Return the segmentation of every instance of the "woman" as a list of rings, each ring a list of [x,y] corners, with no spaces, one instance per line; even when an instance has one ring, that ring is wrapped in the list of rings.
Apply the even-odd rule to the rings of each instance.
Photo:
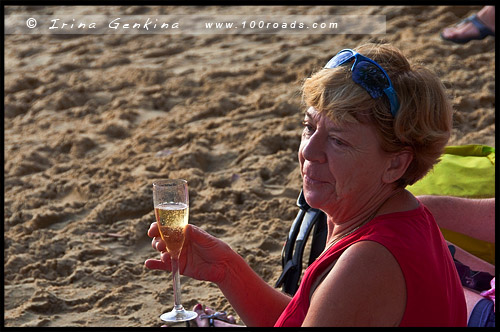
[[[191,224],[186,230],[186,243],[182,255],[181,272],[187,276],[216,283],[246,325],[253,326],[466,326],[467,321],[464,294],[449,250],[431,214],[405,187],[423,177],[441,154],[450,134],[452,110],[439,79],[423,67],[410,65],[400,51],[391,46],[367,44],[354,50],[343,50],[330,60],[324,68],[305,81],[303,88],[303,98],[308,107],[305,113],[301,144],[298,153],[305,197],[308,204],[325,212],[328,217],[328,233],[326,249],[306,271],[296,295],[292,298],[273,288],[253,272],[243,259],[226,244]],[[168,254],[162,253],[162,260],[147,260],[146,267],[154,269],[170,269]],[[153,247],[160,251],[166,250],[154,223],[147,234],[154,238]]]

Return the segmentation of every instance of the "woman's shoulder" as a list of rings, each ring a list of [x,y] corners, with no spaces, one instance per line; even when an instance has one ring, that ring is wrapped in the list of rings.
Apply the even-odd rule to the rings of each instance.
[[[385,269],[390,270],[396,270],[400,268],[396,260],[390,251],[383,245],[377,241],[365,240],[361,240],[352,244],[342,253],[337,262],[339,267],[341,266],[349,268],[360,268],[363,270],[373,267],[382,271]]]
[[[330,319],[348,319],[348,315],[355,313],[360,316],[350,318],[366,326],[374,325],[379,326],[398,325],[404,313],[406,297],[405,281],[400,267],[393,255],[381,244],[371,241],[359,241],[349,246],[340,256],[335,264],[315,291],[311,299],[311,308],[322,308],[326,307],[333,312],[339,313],[339,317]],[[342,322],[332,321],[330,323],[340,324]]]
[[[380,209],[377,214],[378,215],[406,214],[411,214],[420,212],[422,208],[422,204],[420,202],[413,194],[406,190],[402,190],[396,195],[387,201]]]

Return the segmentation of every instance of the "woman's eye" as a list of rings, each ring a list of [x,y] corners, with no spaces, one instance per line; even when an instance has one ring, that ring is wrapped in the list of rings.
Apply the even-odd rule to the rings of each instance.
[[[346,144],[341,140],[335,137],[330,137],[330,140],[334,142],[333,143],[339,146],[342,146]]]
[[[310,133],[314,132],[314,130],[313,126],[308,123],[309,122],[303,121],[302,124],[304,128],[304,132],[306,133]]]

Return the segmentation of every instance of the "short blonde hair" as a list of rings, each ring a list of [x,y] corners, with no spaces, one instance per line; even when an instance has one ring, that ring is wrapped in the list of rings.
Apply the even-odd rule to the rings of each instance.
[[[302,88],[303,100],[308,106],[312,106],[320,112],[325,112],[333,122],[357,122],[373,124],[378,134],[381,148],[389,154],[410,147],[413,153],[413,159],[405,173],[396,183],[400,187],[411,185],[425,175],[439,159],[450,136],[452,125],[452,106],[447,97],[444,86],[436,75],[421,65],[410,64],[401,51],[390,45],[365,44],[354,50],[377,62],[389,75],[399,100],[400,106],[395,118],[391,115],[388,97],[373,99],[366,90],[352,81],[350,66],[342,66],[331,69],[321,69],[305,81]]]

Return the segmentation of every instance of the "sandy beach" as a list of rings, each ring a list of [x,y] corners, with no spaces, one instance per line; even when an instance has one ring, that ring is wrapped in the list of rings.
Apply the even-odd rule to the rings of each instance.
[[[304,108],[300,96],[300,83],[342,48],[353,48],[365,42],[389,42],[402,50],[408,57],[433,69],[442,79],[454,108],[454,128],[449,145],[476,144],[495,145],[495,38],[489,38],[460,45],[441,40],[438,32],[482,8],[454,6],[284,7],[57,7],[7,6],[4,15],[189,15],[203,13],[214,15],[333,15],[386,15],[386,34],[101,34],[5,34],[4,193],[4,326],[93,327],[162,326],[159,315],[173,307],[171,273],[145,269],[144,260],[158,256],[146,232],[154,219],[151,183],[158,178],[185,178],[190,188],[190,222],[229,243],[260,275],[273,286],[281,271],[281,250],[289,228],[298,210],[295,204],[301,185],[297,156]],[[215,285],[182,276],[182,302],[188,309],[199,303],[236,314]]]

